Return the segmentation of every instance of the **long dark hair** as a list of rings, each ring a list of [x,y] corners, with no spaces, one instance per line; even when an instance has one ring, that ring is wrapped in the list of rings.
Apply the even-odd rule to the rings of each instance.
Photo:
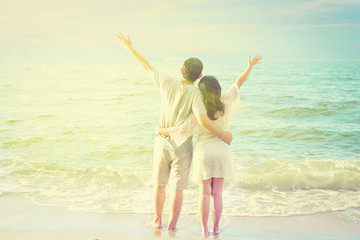
[[[203,101],[206,108],[208,117],[213,120],[215,120],[220,117],[223,116],[225,107],[223,102],[221,98],[221,87],[218,81],[215,77],[211,76],[206,76],[202,77],[198,85],[203,97]]]

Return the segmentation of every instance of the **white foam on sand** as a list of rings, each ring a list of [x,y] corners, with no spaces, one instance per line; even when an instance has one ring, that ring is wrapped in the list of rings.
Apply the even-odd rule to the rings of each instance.
[[[39,206],[26,199],[18,197],[9,196],[0,198],[0,239],[12,239],[16,240],[25,239],[93,239],[101,239],[157,239],[162,238],[193,239],[201,239],[200,226],[197,215],[181,215],[178,224],[179,230],[175,233],[168,233],[165,229],[158,231],[146,227],[145,224],[151,220],[151,214],[106,214],[76,211],[61,207],[51,207]],[[221,223],[224,229],[219,236],[211,236],[210,239],[216,238],[221,239],[360,239],[360,226],[355,222],[336,213],[322,213],[324,214],[303,215],[287,217],[231,217],[223,216]],[[165,224],[167,220],[166,214],[164,221]],[[211,224],[210,220],[209,229]]]

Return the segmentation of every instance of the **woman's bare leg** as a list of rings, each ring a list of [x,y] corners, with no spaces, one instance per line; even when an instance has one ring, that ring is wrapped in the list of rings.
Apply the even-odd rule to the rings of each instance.
[[[211,179],[207,179],[209,180],[202,180],[200,183],[200,192],[199,205],[200,217],[202,228],[202,234],[203,236],[207,236],[209,235],[208,226],[207,226],[210,208],[211,185]]]
[[[213,233],[215,234],[219,232],[219,224],[222,213],[223,207],[222,191],[224,178],[212,178],[212,182],[211,186],[212,192],[211,190],[211,195],[213,199],[212,206],[212,213],[214,225],[213,228]]]

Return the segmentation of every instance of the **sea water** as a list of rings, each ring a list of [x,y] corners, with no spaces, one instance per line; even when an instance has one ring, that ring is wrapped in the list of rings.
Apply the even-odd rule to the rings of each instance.
[[[28,198],[41,205],[65,206],[77,210],[112,213],[152,213],[152,189],[151,180],[154,131],[159,119],[160,96],[150,76],[129,57],[129,59],[109,62],[1,62],[0,71],[0,196],[14,195]],[[273,62],[265,60],[256,67],[240,90],[242,105],[235,113],[231,122],[231,131],[234,138],[231,147],[234,157],[236,173],[233,177],[225,180],[223,196],[224,200],[224,215],[239,216],[283,216],[335,211],[360,223],[360,62]],[[246,67],[246,61],[234,59],[204,59],[204,74],[217,76],[225,92]],[[198,194],[198,182],[192,179],[189,189],[185,191],[182,213],[187,214],[197,213]],[[154,65],[160,70],[180,80],[180,70],[183,59],[155,60]]]

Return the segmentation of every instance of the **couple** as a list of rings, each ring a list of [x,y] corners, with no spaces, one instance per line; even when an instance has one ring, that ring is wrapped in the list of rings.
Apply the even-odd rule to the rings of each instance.
[[[129,36],[125,37],[120,32],[117,36],[119,41],[130,53],[152,76],[161,95],[161,110],[160,123],[155,140],[154,151],[153,181],[155,186],[154,193],[154,220],[150,223],[150,227],[162,229],[162,214],[166,195],[166,186],[169,180],[174,188],[170,200],[170,212],[168,226],[168,231],[176,231],[176,226],[180,213],[183,200],[183,189],[187,188],[189,180],[189,175],[193,154],[192,136],[195,132],[199,135],[194,148],[195,173],[199,175],[200,187],[200,213],[203,237],[209,235],[207,224],[210,208],[210,197],[213,197],[212,212],[214,225],[212,230],[215,234],[219,232],[219,223],[222,212],[222,188],[224,177],[230,176],[232,169],[229,145],[232,141],[232,134],[228,132],[232,113],[239,104],[238,90],[248,77],[254,65],[262,59],[260,55],[248,60],[248,67],[224,95],[221,95],[221,88],[217,79],[211,76],[202,76],[203,63],[197,58],[186,59],[181,70],[182,80],[178,81],[163,74],[156,69],[142,56],[134,49]],[[201,78],[197,88],[193,84]]]

